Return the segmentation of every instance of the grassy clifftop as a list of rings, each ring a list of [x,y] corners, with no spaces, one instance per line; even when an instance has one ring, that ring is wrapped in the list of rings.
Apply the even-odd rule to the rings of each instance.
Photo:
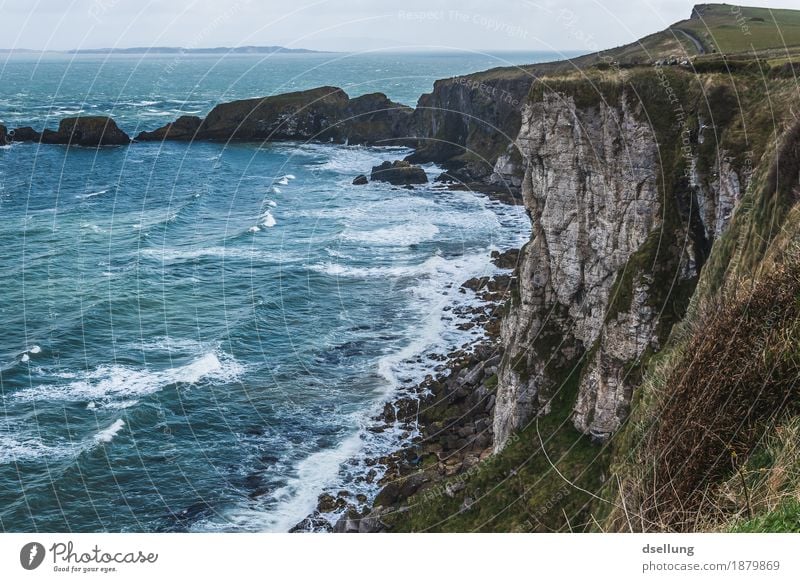
[[[501,67],[467,76],[478,80],[489,81],[496,79],[529,78],[603,66],[630,66],[650,64],[658,60],[672,57],[713,61],[722,57],[758,56],[777,64],[800,57],[800,10],[759,8],[725,4],[701,4],[693,8],[690,18],[680,21],[661,31],[650,34],[632,43],[586,55],[569,60],[519,67]]]

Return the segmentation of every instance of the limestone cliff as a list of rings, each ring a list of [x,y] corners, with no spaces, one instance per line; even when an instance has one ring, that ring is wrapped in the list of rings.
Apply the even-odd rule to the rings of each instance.
[[[524,168],[521,193],[532,220],[532,238],[521,254],[517,292],[508,317],[504,320],[502,337],[506,353],[500,369],[494,424],[495,450],[501,450],[512,431],[523,429],[533,417],[548,413],[550,399],[561,389],[568,372],[578,371],[579,379],[572,420],[577,430],[603,441],[619,428],[627,414],[643,361],[661,348],[674,322],[681,318],[713,241],[726,229],[749,176],[748,156],[732,155],[724,146],[725,135],[735,121],[724,113],[731,91],[721,79],[695,79],[687,72],[651,70],[583,80],[565,79],[539,83],[526,104],[515,144]]]
[[[574,358],[577,352],[602,341],[578,397],[576,423],[584,430],[597,434],[611,433],[618,423],[626,392],[617,362],[631,361],[655,340],[652,311],[644,304],[648,282],[643,276],[636,283],[636,300],[632,307],[606,323],[606,315],[616,275],[653,232],[662,226],[657,181],[657,144],[652,129],[632,112],[627,95],[618,103],[580,109],[569,95],[547,92],[542,100],[527,105],[516,143],[526,164],[522,194],[533,221],[533,238],[523,251],[520,270],[518,301],[503,324],[503,341],[509,351],[501,369],[494,424],[496,447],[500,448],[512,431],[523,427],[533,414],[547,411],[549,397],[558,387],[547,370]]]

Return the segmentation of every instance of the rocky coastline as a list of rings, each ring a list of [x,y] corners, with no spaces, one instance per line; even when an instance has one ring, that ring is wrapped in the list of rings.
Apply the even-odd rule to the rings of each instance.
[[[201,141],[238,142],[278,142],[293,141],[375,146],[407,146],[413,150],[407,158],[372,168],[368,179],[366,174],[354,177],[354,184],[364,184],[370,181],[383,181],[393,185],[410,186],[427,183],[428,179],[420,164],[435,162],[445,170],[434,180],[450,189],[480,191],[508,203],[519,204],[519,181],[494,172],[492,156],[480,161],[485,144],[452,142],[462,153],[456,156],[436,145],[440,140],[448,141],[459,136],[446,136],[429,110],[442,99],[433,95],[422,96],[416,109],[392,101],[380,92],[351,98],[341,88],[326,86],[297,92],[217,104],[205,118],[186,115],[155,129],[142,131],[133,138],[123,131],[111,117],[102,115],[61,118],[57,131],[46,128],[40,131],[29,126],[10,129],[0,126],[0,145],[22,142],[86,147],[120,146],[145,142],[184,142]],[[463,150],[471,147],[479,148],[465,156]],[[469,126],[456,131],[473,131]]]
[[[443,356],[430,354],[431,374],[418,385],[400,390],[372,420],[370,431],[401,429],[408,439],[402,447],[387,455],[367,459],[365,465],[371,469],[358,479],[369,482],[377,481],[381,488],[374,501],[346,490],[321,494],[314,512],[292,528],[292,532],[374,533],[387,531],[387,519],[406,510],[409,498],[414,495],[453,495],[452,485],[443,486],[444,480],[469,472],[492,453],[493,434],[492,419],[498,368],[503,352],[499,337],[500,324],[516,281],[513,271],[519,258],[518,248],[501,252],[492,252],[492,262],[505,273],[467,280],[461,286],[462,292],[474,291],[482,301],[481,306],[459,308],[469,321],[459,324],[461,329],[483,328],[484,334],[472,343]],[[334,513],[340,516],[331,524],[325,517]]]

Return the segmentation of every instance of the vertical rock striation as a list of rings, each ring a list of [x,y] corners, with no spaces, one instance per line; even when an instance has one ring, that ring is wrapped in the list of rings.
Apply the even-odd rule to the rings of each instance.
[[[572,97],[548,92],[541,101],[532,103],[525,109],[517,144],[527,166],[522,186],[524,200],[533,221],[532,241],[525,247],[520,263],[518,300],[504,321],[502,335],[507,352],[501,368],[494,424],[496,449],[501,448],[511,432],[524,426],[534,415],[547,412],[549,399],[559,387],[553,370],[567,365],[578,355],[598,342],[592,363],[583,379],[576,408],[575,421],[579,429],[601,436],[616,429],[629,390],[622,379],[621,363],[636,357],[654,341],[652,312],[645,304],[648,280],[637,281],[635,298],[630,308],[606,318],[616,275],[661,223],[657,182],[658,160],[656,139],[650,127],[634,115],[626,99],[612,105],[602,102],[590,109],[577,108]]]

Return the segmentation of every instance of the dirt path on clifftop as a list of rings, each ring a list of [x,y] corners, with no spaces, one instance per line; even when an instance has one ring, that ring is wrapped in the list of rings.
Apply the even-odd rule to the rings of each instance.
[[[683,29],[675,28],[671,29],[681,33],[691,41],[694,45],[700,55],[707,53],[701,41],[694,34]]]

